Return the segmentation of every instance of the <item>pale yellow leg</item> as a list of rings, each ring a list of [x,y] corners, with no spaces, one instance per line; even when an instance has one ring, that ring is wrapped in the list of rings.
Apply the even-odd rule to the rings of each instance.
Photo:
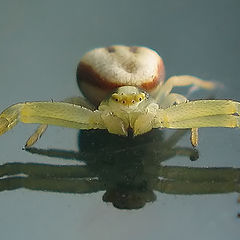
[[[187,98],[180,94],[172,93],[171,93],[165,97],[161,103],[159,103],[160,108],[164,108],[164,109],[171,106],[175,104],[175,105],[177,104],[184,103],[188,101]],[[198,128],[193,128],[192,130],[191,128],[191,133],[190,138],[192,146],[196,147],[198,144]]]
[[[198,128],[191,128],[191,132],[190,139],[192,146],[195,147],[198,145]]]
[[[239,118],[240,103],[228,100],[199,100],[180,104],[164,109],[159,109],[157,120],[154,127],[173,128],[189,128],[212,127],[227,127],[231,128],[240,126],[240,116]]]
[[[170,93],[173,87],[180,86],[186,86],[193,85],[197,87],[210,90],[210,89],[214,89],[216,87],[216,83],[209,81],[205,81],[199,78],[193,76],[187,75],[181,75],[179,76],[173,76],[168,79],[164,84],[160,86],[153,92],[153,96],[159,104],[169,93]]]
[[[27,102],[25,103],[19,103],[9,107],[0,114],[0,134],[2,134],[10,129],[17,124],[18,120],[24,123],[33,123],[48,124],[66,127],[80,129],[94,129],[98,128],[105,129],[104,124],[101,119],[99,111],[92,111],[83,107],[72,104],[61,102]]]
[[[16,104],[4,110],[0,115],[0,135],[4,134],[6,132],[12,128],[18,123],[19,119],[19,110],[21,109],[22,105],[22,103],[18,103],[20,104]]]
[[[28,139],[26,142],[25,147],[26,148],[28,148],[35,144],[41,137],[46,130],[48,126],[47,124],[41,124],[36,130]]]
[[[238,127],[240,126],[239,117],[240,116],[228,115],[215,115],[213,116],[207,116],[195,118],[190,119],[182,121],[176,121],[164,123],[164,124],[166,128],[181,129],[192,128],[211,127],[224,127],[233,128]]]
[[[38,140],[43,135],[47,128],[47,125],[45,124],[41,124],[36,130],[28,139],[26,142],[25,147],[26,148],[28,148],[35,144]],[[69,98],[65,98],[63,102],[69,103],[77,105],[93,110],[97,109],[90,103],[85,99],[81,97],[71,97]]]

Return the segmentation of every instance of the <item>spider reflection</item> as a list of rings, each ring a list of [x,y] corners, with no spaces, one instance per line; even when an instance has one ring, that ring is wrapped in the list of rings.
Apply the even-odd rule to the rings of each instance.
[[[17,189],[23,187],[29,189],[55,192],[74,193],[91,193],[104,190],[103,201],[112,203],[116,208],[125,209],[136,209],[141,208],[148,202],[152,202],[156,200],[156,196],[153,191],[171,194],[197,194],[239,192],[240,169],[228,168],[196,168],[173,166],[162,166],[161,163],[177,155],[188,156],[191,160],[195,160],[199,157],[197,150],[191,148],[177,147],[176,145],[186,131],[176,131],[169,138],[164,138],[163,134],[160,130],[155,130],[136,138],[127,138],[109,134],[104,131],[96,130],[98,131],[81,131],[79,134],[79,152],[50,149],[46,150],[34,148],[27,149],[29,152],[42,155],[67,159],[75,159],[79,162],[75,165],[58,165],[27,163],[8,163],[0,166],[0,191]]]

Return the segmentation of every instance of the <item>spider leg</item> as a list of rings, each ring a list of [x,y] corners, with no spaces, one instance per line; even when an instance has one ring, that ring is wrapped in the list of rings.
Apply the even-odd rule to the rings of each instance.
[[[163,85],[161,85],[153,92],[153,96],[157,102],[161,102],[171,91],[173,87],[180,86],[186,86],[193,85],[200,88],[207,89],[213,89],[216,87],[216,83],[209,81],[205,81],[199,78],[193,76],[187,75],[181,75],[177,76],[173,76],[168,79]]]
[[[26,142],[24,147],[27,148],[28,148],[35,144],[41,137],[47,129],[48,125],[46,124],[40,124],[31,136],[30,136]]]
[[[28,148],[35,144],[38,140],[43,135],[46,130],[48,126],[47,124],[41,124],[28,139],[26,142],[25,147],[26,148]],[[69,98],[65,98],[63,102],[69,103],[77,105],[93,110],[95,110],[95,107],[86,100],[85,98],[81,97],[71,97]]]
[[[66,127],[80,129],[95,129],[99,128],[101,129],[105,129],[104,124],[101,119],[99,111],[93,111],[89,109],[79,106],[72,104],[61,102],[28,102],[24,103],[19,103],[11,106],[5,110],[0,114],[0,135],[4,133],[12,128],[20,121],[24,123],[38,123],[47,125],[49,124],[53,125]]]
[[[156,118],[157,119],[154,125],[154,127],[170,128],[179,129],[207,127],[230,127],[228,128],[240,127],[240,103],[228,100],[198,100],[175,105],[165,109],[159,109]],[[191,133],[195,135],[195,132]]]
[[[198,144],[199,135],[198,128],[191,128],[190,140],[193,147],[196,147]]]
[[[180,94],[172,93],[171,93],[165,97],[162,102],[159,103],[160,108],[164,108],[164,109],[171,106],[175,104],[175,105],[178,104],[183,103],[188,101],[186,97]],[[190,140],[192,144],[194,147],[198,145],[198,128],[192,128],[191,131]]]

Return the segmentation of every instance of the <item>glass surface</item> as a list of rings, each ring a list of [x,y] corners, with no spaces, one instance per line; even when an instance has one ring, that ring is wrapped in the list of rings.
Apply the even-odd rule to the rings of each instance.
[[[137,138],[123,138],[111,135],[103,131],[80,131],[51,126],[30,152],[22,150],[26,140],[37,126],[28,124],[20,124],[0,138],[0,225],[1,239],[72,239],[187,239],[239,239],[240,205],[237,201],[239,197],[240,162],[239,129],[212,128],[200,130],[200,140],[198,149],[192,149],[189,139],[189,131],[156,130]],[[0,103],[1,110],[17,102],[45,100],[59,100],[80,94],[75,78],[76,65],[85,52],[95,47],[106,46],[114,44],[135,45],[143,45],[154,49],[164,58],[167,76],[185,74],[191,74],[206,79],[220,82],[223,86],[213,92],[198,91],[191,95],[191,99],[214,97],[220,99],[232,99],[240,101],[239,61],[240,53],[240,2],[235,0],[192,1],[188,0],[154,1],[112,1],[108,0],[79,1],[75,0],[65,1],[18,1],[0,1]],[[188,89],[175,88],[174,92],[186,94]]]

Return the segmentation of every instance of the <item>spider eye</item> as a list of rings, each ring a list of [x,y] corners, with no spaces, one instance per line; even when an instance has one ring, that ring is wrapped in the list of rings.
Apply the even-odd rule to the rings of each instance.
[[[113,93],[115,94],[112,94],[112,99],[117,102],[118,102],[122,99],[121,98],[117,93]]]
[[[137,93],[135,100],[138,102],[140,102],[145,99],[145,94],[143,93],[139,93],[138,95]]]

